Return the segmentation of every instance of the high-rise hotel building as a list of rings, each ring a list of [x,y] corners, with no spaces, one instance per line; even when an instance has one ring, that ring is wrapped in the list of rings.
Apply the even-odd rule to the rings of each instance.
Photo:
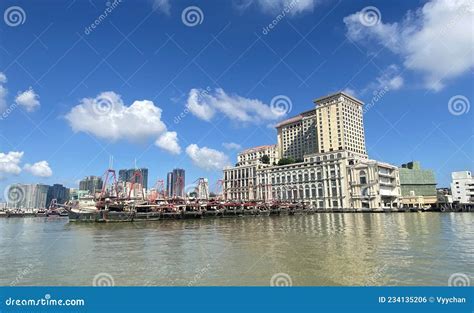
[[[398,207],[400,193],[400,184],[398,168],[389,164],[369,159],[366,152],[362,110],[363,103],[354,97],[342,92],[315,99],[315,108],[281,122],[277,126],[277,144],[274,148],[273,159],[292,159],[291,164],[275,165],[279,160],[267,164],[260,162],[261,154],[250,162],[242,162],[250,157],[245,154],[264,150],[258,147],[245,150],[240,154],[236,166],[224,169],[223,191],[225,199],[235,201],[275,200],[304,202],[317,209],[346,208],[353,209],[372,208],[376,209]]]

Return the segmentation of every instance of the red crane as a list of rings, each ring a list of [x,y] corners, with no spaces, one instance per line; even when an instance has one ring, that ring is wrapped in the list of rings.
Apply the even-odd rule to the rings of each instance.
[[[118,196],[118,192],[117,185],[116,173],[115,170],[108,168],[110,169],[107,169],[103,176],[103,178],[104,176],[102,189],[100,194],[100,198],[102,198],[104,197],[107,190],[107,183],[108,185],[110,179],[112,179],[112,188],[116,189],[115,190],[115,196],[119,197]]]

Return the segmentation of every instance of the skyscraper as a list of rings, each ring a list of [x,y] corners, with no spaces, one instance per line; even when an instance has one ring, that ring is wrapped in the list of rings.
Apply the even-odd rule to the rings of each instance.
[[[185,188],[185,171],[186,170],[177,168],[173,170],[173,195],[179,197],[184,197],[185,195],[184,186]]]
[[[173,195],[173,172],[168,172],[167,175],[166,192],[168,197],[172,197]]]
[[[40,208],[44,208],[48,206],[47,199],[48,191],[51,186],[39,184],[14,184],[9,187],[7,194],[7,206],[10,208],[33,209]]]
[[[142,168],[138,169],[123,169],[119,170],[118,180],[125,183],[128,182],[133,182],[131,181],[134,175],[135,171],[140,171],[143,179],[143,188],[148,189],[148,169],[146,168]],[[135,176],[134,183],[139,183],[140,178]]]
[[[101,177],[93,176],[88,176],[81,180],[79,184],[79,189],[82,190],[87,190],[92,195],[97,192],[100,192],[102,188],[103,184],[102,178]]]
[[[185,195],[185,189],[184,191],[185,183],[185,171],[186,170],[177,168],[167,174],[167,193],[168,197],[184,197]]]

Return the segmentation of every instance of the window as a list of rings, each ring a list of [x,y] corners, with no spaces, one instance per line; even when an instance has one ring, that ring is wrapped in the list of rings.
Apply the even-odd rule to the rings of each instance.
[[[360,171],[359,175],[360,177],[360,184],[364,184],[363,185],[367,184],[366,172],[364,171]]]

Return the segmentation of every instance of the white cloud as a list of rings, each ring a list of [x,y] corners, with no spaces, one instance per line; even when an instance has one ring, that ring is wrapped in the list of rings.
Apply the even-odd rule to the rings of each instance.
[[[15,100],[16,103],[26,109],[26,111],[31,112],[38,108],[40,106],[39,97],[31,87],[29,89],[23,92],[19,92]]]
[[[195,89],[191,89],[189,95],[186,106],[194,115],[203,120],[207,121],[211,121],[216,114],[223,115],[232,120],[245,123],[259,123],[263,121],[269,121],[276,120],[284,116],[286,113],[280,110],[273,109],[268,105],[256,99],[250,99],[235,95],[228,95],[224,90],[219,88],[213,94],[205,90]]]
[[[398,65],[392,64],[385,69],[381,74],[381,75],[376,78],[376,81],[370,84],[367,89],[376,90],[382,89],[397,90],[401,88],[404,83],[404,78],[400,75],[400,71]]]
[[[178,143],[177,133],[175,132],[166,132],[160,136],[156,141],[155,144],[159,147],[173,154],[180,154],[181,152],[181,148]]]
[[[380,22],[372,27],[366,27],[360,23],[360,11],[344,18],[347,29],[347,34],[350,39],[357,41],[372,40],[377,42],[403,58],[403,63],[406,68],[421,73],[423,77],[423,82],[425,87],[436,91],[442,89],[447,81],[463,74],[474,68],[474,42],[472,33],[474,6],[472,0],[431,0],[421,8],[413,12],[409,11],[401,22],[392,24]],[[393,82],[394,86],[401,82],[398,78]]]
[[[286,9],[290,15],[294,15],[308,11],[308,12],[312,12],[315,6],[319,1],[315,0],[234,0],[234,6],[240,10],[244,10],[254,4],[258,6],[264,13],[271,14],[279,14]]]
[[[223,153],[219,151],[205,147],[200,148],[195,144],[190,144],[186,149],[187,154],[195,165],[206,170],[221,170],[230,164],[229,158]]]
[[[243,147],[239,144],[232,142],[226,143],[228,142],[221,144],[228,150],[241,150],[242,148]]]
[[[0,110],[3,110],[6,106],[6,98],[8,91],[3,85],[4,84],[8,81],[7,80],[6,75],[2,72],[0,72]]]
[[[48,177],[52,176],[53,173],[47,161],[40,161],[33,164],[34,165],[29,164],[25,164],[24,169],[26,171],[30,172],[32,175],[40,177]]]
[[[171,4],[170,5],[170,0],[153,0],[153,8],[154,10],[158,10],[168,15],[170,14]]]
[[[11,174],[18,175],[21,171],[20,163],[24,153],[22,152],[15,151],[11,151],[7,153],[1,153],[0,151],[0,178],[7,174]]]
[[[110,91],[108,92],[103,92],[95,98],[85,98],[81,100],[79,104],[73,107],[66,117],[70,125],[75,132],[86,132],[100,138],[116,141],[122,139],[128,140],[133,142],[146,140],[151,137],[157,137],[166,131],[166,127],[161,118],[162,110],[151,101],[145,100],[133,102],[129,107],[125,105],[120,95]]]

